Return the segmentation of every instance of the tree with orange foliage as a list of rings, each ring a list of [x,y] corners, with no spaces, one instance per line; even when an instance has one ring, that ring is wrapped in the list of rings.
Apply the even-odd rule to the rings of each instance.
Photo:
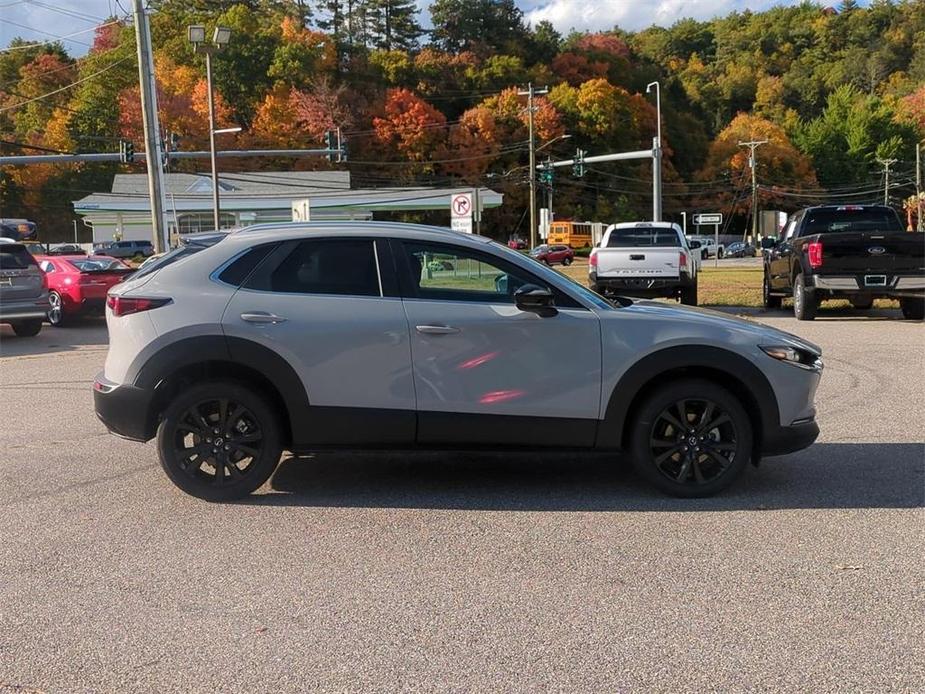
[[[696,176],[699,181],[714,181],[728,178],[733,185],[743,183],[749,174],[749,151],[737,144],[742,141],[765,140],[769,142],[760,148],[760,155],[757,159],[757,176],[760,186],[759,193],[763,206],[783,203],[786,199],[780,193],[783,187],[790,189],[818,189],[818,183],[810,158],[798,151],[782,128],[769,120],[751,114],[739,113],[726,128],[719,133],[710,147],[705,165]],[[747,195],[733,199],[733,191],[711,195],[711,200],[721,199],[724,204],[732,204],[732,213],[743,213],[747,211],[750,203]]]
[[[398,156],[416,162],[425,162],[440,157],[445,153],[446,119],[443,114],[425,101],[407,89],[388,89],[384,104],[384,116],[372,118],[377,141]]]

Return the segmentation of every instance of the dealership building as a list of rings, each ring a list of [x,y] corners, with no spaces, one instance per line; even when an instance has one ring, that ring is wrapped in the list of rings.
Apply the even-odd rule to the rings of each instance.
[[[247,172],[219,174],[221,227],[245,226],[260,223],[292,221],[295,213],[299,219],[322,220],[369,220],[387,213],[407,211],[442,210],[446,212],[446,225],[450,224],[450,205],[454,195],[473,192],[472,188],[397,187],[365,189],[351,189],[349,171],[290,171],[286,172]],[[146,174],[116,174],[110,192],[95,193],[73,202],[74,210],[93,231],[93,243],[100,243],[115,240],[150,240],[153,232]],[[212,180],[210,174],[168,173],[164,175],[166,205],[165,214],[169,228],[182,234],[213,230]],[[483,210],[502,205],[502,194],[486,188],[480,188],[478,194]]]

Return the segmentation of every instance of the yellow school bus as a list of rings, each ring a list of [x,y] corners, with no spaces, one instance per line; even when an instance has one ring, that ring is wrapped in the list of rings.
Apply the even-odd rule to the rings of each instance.
[[[567,245],[574,249],[590,247],[592,243],[591,223],[587,223],[568,221],[555,221],[550,224],[547,243],[552,244],[562,244]]]

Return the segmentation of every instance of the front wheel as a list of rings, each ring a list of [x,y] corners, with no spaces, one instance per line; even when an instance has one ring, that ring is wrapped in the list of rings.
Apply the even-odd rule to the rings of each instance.
[[[42,320],[29,320],[12,323],[11,326],[15,334],[19,337],[33,337],[39,334],[42,326]]]
[[[277,466],[282,451],[278,415],[263,397],[243,385],[228,381],[216,381],[189,388],[176,397],[166,409],[157,431],[157,445],[161,466],[174,484],[188,494],[210,501],[229,501],[245,497],[265,483]]]
[[[726,488],[739,477],[751,456],[753,436],[751,421],[739,400],[728,391],[712,382],[698,379],[686,379],[665,384],[654,391],[640,407],[631,433],[631,450],[634,466],[641,476],[665,493],[679,497],[701,497],[713,495]]]
[[[796,277],[794,282],[793,293],[793,304],[795,317],[799,320],[815,320],[818,305],[818,301],[815,295],[815,291],[805,286],[804,278],[801,274]]]
[[[921,320],[925,319],[925,299],[921,298],[903,298],[899,301],[904,318],[910,320]]]

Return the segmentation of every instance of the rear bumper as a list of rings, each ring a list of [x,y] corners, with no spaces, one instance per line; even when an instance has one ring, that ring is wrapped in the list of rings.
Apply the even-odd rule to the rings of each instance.
[[[687,287],[694,283],[686,276],[664,278],[630,277],[599,277],[594,273],[590,273],[589,280],[592,285],[596,286],[598,291],[624,292],[636,296],[656,297],[675,296],[682,287]]]
[[[820,432],[818,425],[814,419],[804,422],[778,427],[771,431],[764,433],[761,449],[762,455],[767,456],[783,455],[804,449],[811,445],[816,439]]]
[[[15,302],[9,301],[0,301],[0,322],[7,323],[23,320],[42,319],[46,318],[49,306],[47,293],[43,293],[40,297]]]
[[[149,441],[154,435],[153,429],[148,420],[152,395],[149,391],[126,384],[115,384],[109,381],[100,372],[94,380],[93,390],[95,411],[97,416],[109,431],[123,438],[141,442]]]
[[[872,297],[897,298],[925,296],[925,275],[898,275],[871,273],[861,273],[863,274],[813,275],[813,285],[817,291],[830,296],[855,296],[860,295]]]

